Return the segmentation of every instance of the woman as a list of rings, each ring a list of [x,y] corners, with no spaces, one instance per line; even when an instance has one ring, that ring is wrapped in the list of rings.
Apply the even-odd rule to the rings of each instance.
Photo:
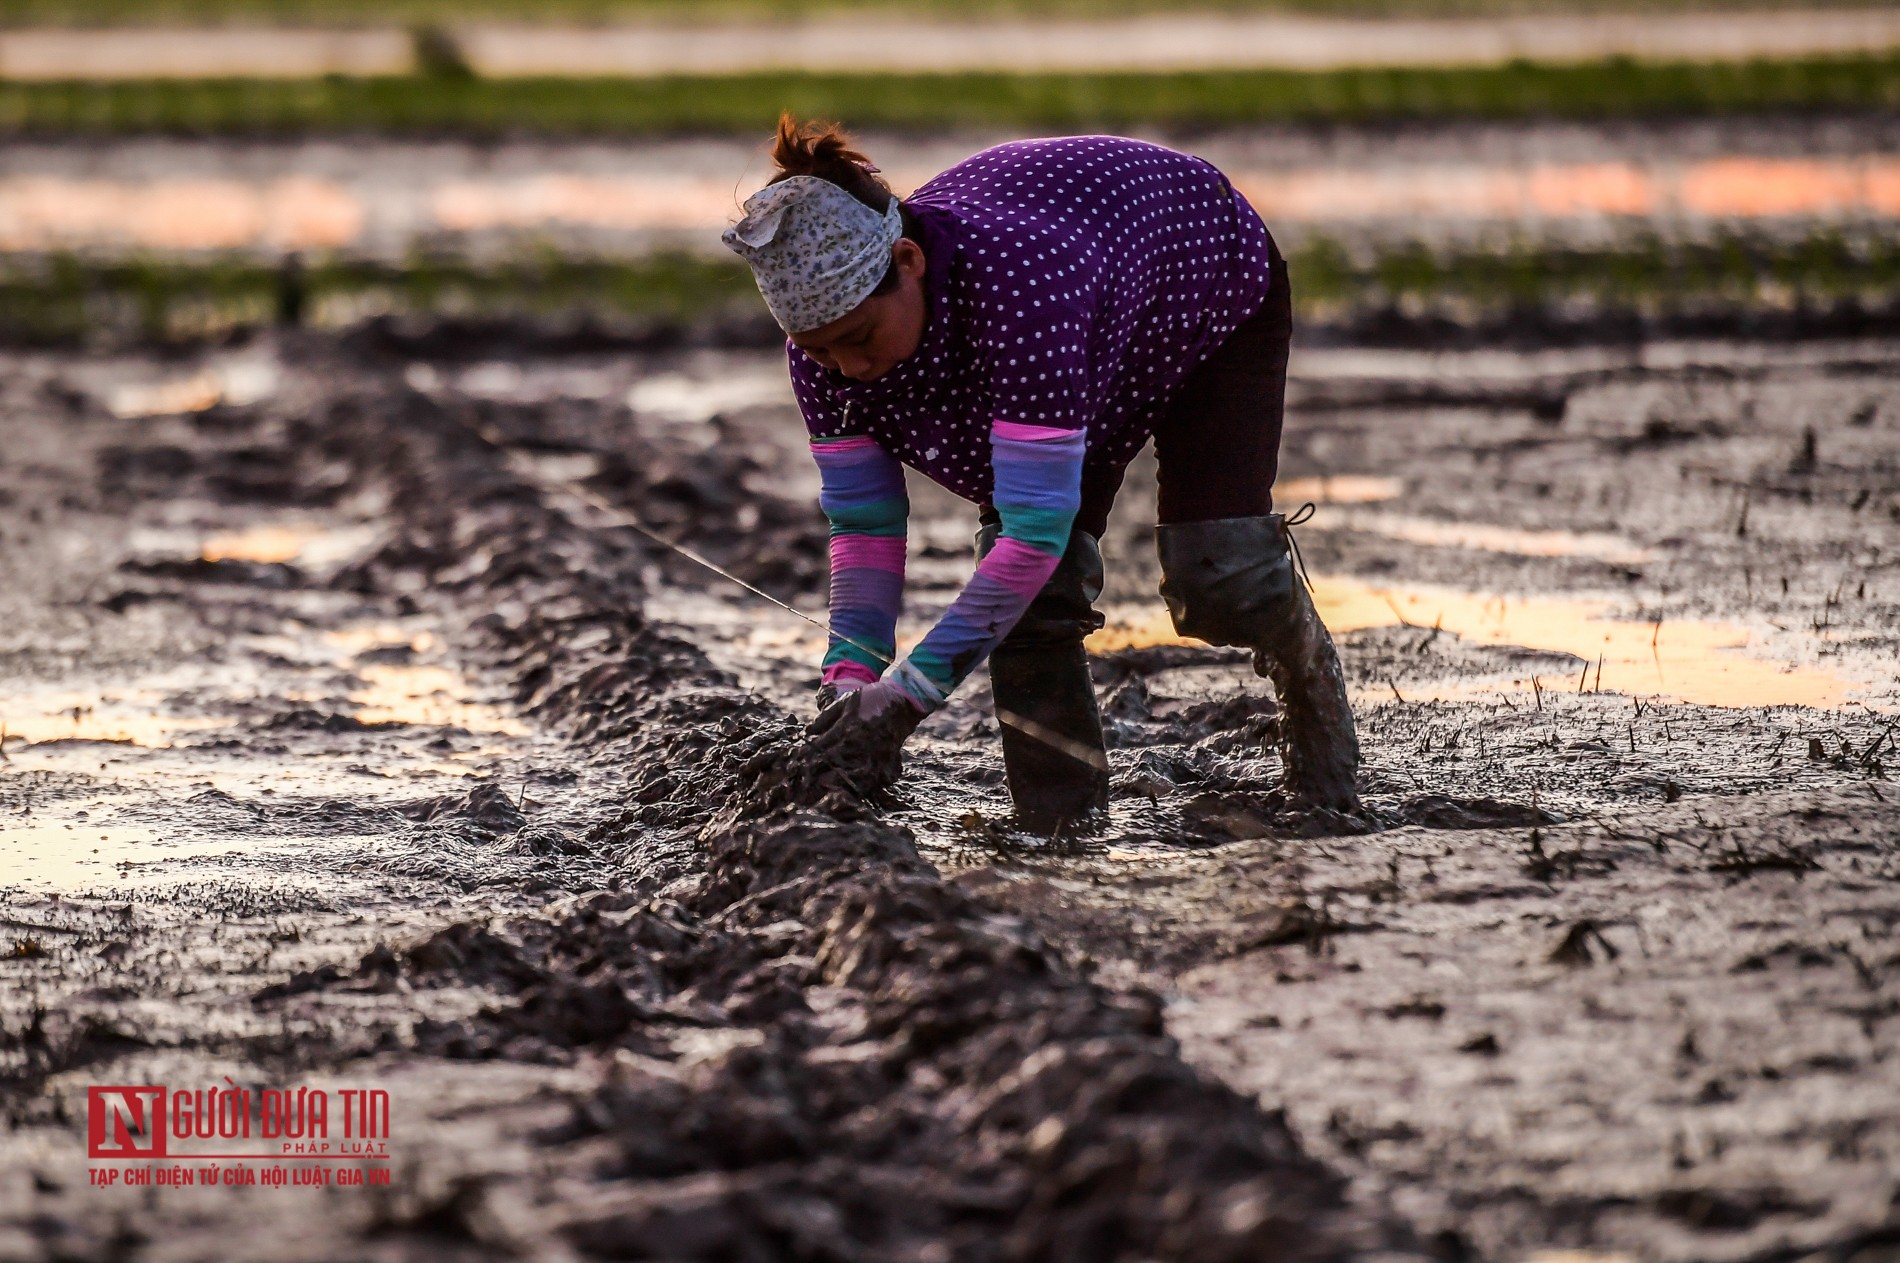
[[[1107,757],[1082,639],[1102,622],[1092,607],[1103,585],[1098,543],[1128,462],[1152,436],[1159,464],[1158,542],[1164,598],[1180,634],[1254,650],[1255,670],[1272,680],[1281,701],[1280,750],[1288,798],[1308,806],[1356,810],[1357,739],[1336,652],[1293,566],[1285,517],[1271,511],[1292,319],[1286,266],[1261,220],[1215,167],[1199,159],[1132,139],[1084,137],[1001,144],[952,167],[900,202],[843,132],[781,118],[773,154],[778,171],[723,239],[750,264],[770,311],[787,333],[791,377],[822,476],[822,506],[831,523],[831,641],[824,662],[816,740],[888,757],[977,665],[988,659],[1010,791],[1022,827],[1053,832],[1107,806]],[[907,464],[981,507],[977,571],[935,627],[903,660],[894,660],[908,517],[902,466]]]

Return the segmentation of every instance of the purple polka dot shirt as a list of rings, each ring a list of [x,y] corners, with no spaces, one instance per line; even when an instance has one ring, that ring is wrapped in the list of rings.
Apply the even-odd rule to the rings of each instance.
[[[1263,223],[1219,171],[1203,160],[1143,142],[1108,136],[1008,143],[982,152],[936,177],[905,201],[920,225],[926,259],[926,329],[917,351],[876,382],[859,383],[830,372],[788,343],[791,377],[824,482],[823,504],[832,524],[832,640],[824,678],[837,687],[861,687],[885,679],[922,710],[934,709],[1007,633],[1058,563],[1071,532],[1084,465],[1125,466],[1149,439],[1156,418],[1182,380],[1262,304],[1269,285],[1269,239]],[[900,462],[1001,516],[1001,538],[940,622],[903,661],[892,662],[903,569],[904,487]]]
[[[983,151],[924,184],[906,203],[924,228],[929,316],[919,351],[876,382],[858,383],[828,372],[795,348],[788,348],[794,389],[813,438],[862,434],[963,498],[986,504],[992,491],[990,427],[995,420],[1086,430],[1086,461],[1123,466],[1141,449],[1160,410],[1183,378],[1261,305],[1269,286],[1267,230],[1252,209],[1211,163],[1152,144],[1113,136],[1011,142]]]

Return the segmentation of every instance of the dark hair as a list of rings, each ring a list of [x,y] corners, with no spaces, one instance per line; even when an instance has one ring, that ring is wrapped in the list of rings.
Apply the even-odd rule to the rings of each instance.
[[[837,124],[812,120],[801,123],[789,112],[780,115],[770,157],[778,169],[768,184],[807,174],[837,185],[874,211],[886,213],[895,195],[867,156],[855,147],[855,140]],[[882,296],[897,287],[898,275],[894,261],[871,293]],[[912,212],[900,204],[905,237],[920,242],[920,236]]]

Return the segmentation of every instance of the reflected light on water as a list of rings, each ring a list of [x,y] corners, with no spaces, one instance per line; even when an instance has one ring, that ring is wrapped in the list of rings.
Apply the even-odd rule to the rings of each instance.
[[[433,199],[433,215],[440,226],[451,231],[469,232],[507,228],[528,228],[553,222],[593,227],[692,230],[704,226],[712,218],[735,213],[734,187],[729,179],[675,175],[599,176],[547,173],[509,181],[457,181],[438,188]]]
[[[377,532],[372,526],[340,527],[311,522],[307,523],[268,523],[207,536],[199,553],[207,561],[234,560],[270,563],[302,562],[309,565],[326,566],[348,561],[367,549],[375,540]]]
[[[503,707],[471,700],[472,689],[466,677],[446,665],[355,662],[354,657],[376,649],[403,649],[426,654],[437,642],[433,632],[411,632],[389,623],[332,630],[322,634],[322,640],[342,652],[338,665],[346,667],[365,683],[348,695],[361,722],[453,726],[477,733],[524,735],[530,730]]]
[[[167,714],[181,693],[188,695],[206,686],[203,677],[184,671],[135,686],[106,690],[16,691],[0,705],[0,730],[16,751],[22,743],[95,740],[157,749],[171,745],[181,734],[225,728],[237,721],[232,714]],[[348,695],[361,721],[453,726],[477,733],[524,735],[529,729],[505,708],[473,700],[471,683],[460,672],[440,665],[356,662],[355,655],[374,649],[399,647],[427,654],[437,643],[432,632],[409,632],[393,625],[371,625],[325,632],[320,639],[337,653],[335,664],[350,671],[363,683]],[[251,553],[254,559],[281,559],[291,544],[265,537]],[[320,699],[291,693],[286,699],[318,703]],[[257,638],[259,648],[275,648],[270,638]],[[295,641],[285,641],[283,651],[295,652]]]
[[[228,853],[241,848],[235,839],[187,841],[160,840],[150,829],[135,826],[101,825],[83,820],[37,820],[0,822],[0,887],[21,886],[33,889],[71,890],[95,884],[121,884],[126,874],[124,866],[173,859]]]
[[[459,727],[470,732],[524,735],[529,731],[520,721],[499,707],[469,700],[469,684],[461,674],[445,667],[422,665],[358,664],[352,668],[366,685],[348,695],[356,707],[355,717],[365,723],[393,722]]]
[[[209,561],[237,560],[267,563],[295,562],[303,553],[308,533],[287,526],[260,526],[241,531],[216,534],[207,538],[201,552],[202,559]]]
[[[304,175],[291,175],[255,183],[239,179],[163,178],[147,180],[70,179],[51,175],[23,175],[0,179],[0,250],[23,251],[89,246],[192,251],[266,246],[286,250],[334,248],[352,243],[362,234],[368,211],[360,195],[333,182]]]
[[[1520,529],[1484,523],[1459,522],[1379,513],[1343,513],[1317,519],[1309,530],[1355,530],[1424,546],[1457,548],[1543,558],[1566,557],[1590,557],[1617,564],[1634,565],[1651,560],[1650,551],[1611,534],[1541,529]]]
[[[128,385],[114,391],[108,403],[109,410],[122,419],[201,412],[215,406],[223,400],[223,385],[215,374],[207,371],[184,378],[157,383]]]
[[[0,175],[0,250],[22,252],[70,249],[307,251],[359,247],[371,241],[417,242],[447,234],[528,233],[553,229],[630,234],[717,232],[737,215],[735,192],[745,182],[741,162],[719,175],[659,168],[613,171],[545,170],[522,174],[447,175],[426,169],[404,170],[384,157],[379,178],[289,172],[258,178],[77,178],[50,172]],[[1882,152],[1782,158],[1719,155],[1689,160],[1616,160],[1569,163],[1490,161],[1396,162],[1230,170],[1234,183],[1264,217],[1278,223],[1437,219],[1518,222],[1594,218],[1744,220],[1788,216],[1900,216],[1900,160]],[[903,195],[935,173],[893,164],[892,184]]]
[[[765,406],[796,406],[790,383],[782,362],[757,369],[729,371],[717,379],[678,373],[659,373],[646,376],[630,388],[625,402],[634,411],[663,420],[681,423],[701,423],[718,414]]]
[[[405,647],[417,653],[427,653],[437,642],[433,633],[425,630],[412,634],[396,623],[373,623],[325,631],[321,637],[324,642],[350,654],[360,653],[368,650]]]
[[[79,691],[37,694],[16,694],[6,700],[0,719],[6,738],[33,743],[57,741],[99,741],[151,746],[168,745],[178,733],[222,727],[230,722],[229,716],[186,716],[159,713],[166,694],[157,689],[131,689],[107,693]]]
[[[1766,656],[1748,628],[1711,621],[1677,620],[1658,624],[1611,617],[1616,605],[1607,600],[1499,596],[1436,588],[1374,585],[1346,577],[1316,577],[1313,600],[1333,633],[1403,625],[1441,629],[1474,644],[1520,647],[1575,655],[1581,662],[1540,678],[1542,688],[1575,691],[1588,663],[1587,689],[1718,706],[1797,705],[1832,707],[1846,702],[1853,684],[1833,671]],[[1111,625],[1089,637],[1088,646],[1097,653],[1147,645],[1200,643],[1176,635],[1164,610]],[[1471,697],[1475,691],[1470,677],[1448,678],[1436,686],[1408,684],[1407,699]],[[1524,692],[1533,688],[1530,676],[1511,683]]]
[[[121,419],[185,414],[205,411],[222,403],[241,407],[266,399],[276,389],[279,373],[276,364],[259,360],[239,360],[208,366],[184,377],[155,382],[122,384],[112,390],[105,400],[108,409]]]
[[[1273,489],[1276,505],[1288,510],[1308,502],[1324,505],[1339,505],[1383,502],[1399,498],[1404,492],[1404,480],[1394,477],[1348,474],[1283,479],[1276,482]]]
[[[1235,173],[1235,185],[1268,220],[1331,222],[1346,219],[1412,217],[1525,220],[1559,217],[1688,215],[1724,219],[1855,213],[1889,216],[1900,212],[1900,163],[1883,155],[1781,159],[1719,157],[1683,163],[1598,162],[1575,164],[1486,165],[1481,163],[1393,164],[1367,168],[1335,167]]]

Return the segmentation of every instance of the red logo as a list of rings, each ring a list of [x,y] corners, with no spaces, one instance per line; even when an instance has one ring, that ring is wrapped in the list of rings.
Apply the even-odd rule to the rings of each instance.
[[[115,1159],[164,1158],[167,1154],[167,1089],[159,1086],[88,1087],[88,1157],[95,1159]]]

